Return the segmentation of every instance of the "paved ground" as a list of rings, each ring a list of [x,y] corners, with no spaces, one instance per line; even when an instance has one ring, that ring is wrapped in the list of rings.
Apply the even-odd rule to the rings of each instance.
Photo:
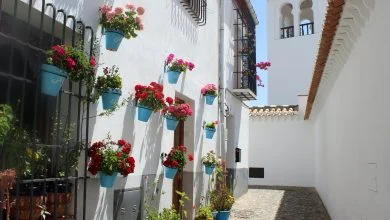
[[[292,187],[258,187],[258,189],[249,189],[248,193],[238,199],[237,200],[232,209],[230,220],[307,220],[330,220],[326,210],[323,205],[315,189],[314,188]]]

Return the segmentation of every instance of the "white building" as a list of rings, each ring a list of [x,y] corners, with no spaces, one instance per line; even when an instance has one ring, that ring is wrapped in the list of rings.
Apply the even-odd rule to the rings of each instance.
[[[41,136],[48,136],[50,118],[58,112],[60,118],[65,121],[70,118],[80,123],[75,134],[80,141],[93,142],[104,139],[109,133],[114,140],[123,138],[133,145],[132,154],[136,161],[135,172],[126,178],[118,178],[113,190],[99,187],[99,179],[84,172],[84,150],[78,165],[78,173],[66,174],[80,178],[73,185],[73,201],[69,210],[79,219],[113,219],[114,215],[122,213],[132,219],[143,218],[144,202],[154,196],[154,203],[160,209],[173,205],[174,189],[182,189],[190,198],[185,205],[190,219],[194,216],[195,210],[202,203],[210,185],[209,177],[204,174],[200,159],[208,150],[213,150],[226,161],[229,174],[229,180],[237,197],[247,191],[248,184],[249,109],[245,102],[256,98],[256,76],[243,74],[244,70],[254,72],[255,54],[248,56],[241,55],[241,49],[247,46],[256,46],[247,39],[255,34],[255,26],[258,22],[249,0],[227,1],[188,1],[192,8],[178,0],[147,1],[135,0],[130,2],[147,9],[143,18],[144,28],[135,39],[123,40],[117,52],[105,50],[105,37],[99,24],[98,8],[107,1],[60,0],[32,1],[5,0],[1,2],[1,19],[2,25],[0,38],[1,70],[1,103],[15,104],[18,99],[22,100],[22,114],[26,124],[34,128],[38,127]],[[44,50],[54,43],[72,43],[72,34],[73,24],[81,27],[81,32],[75,28],[75,38],[84,40],[87,53],[92,43],[98,51],[98,63],[102,64],[96,74],[102,74],[102,67],[114,65],[119,67],[123,79],[122,98],[134,96],[134,85],[139,84],[147,85],[153,81],[163,84],[165,95],[182,99],[189,103],[194,113],[184,124],[180,132],[175,133],[166,129],[164,118],[159,114],[154,114],[148,123],[137,121],[137,109],[133,102],[129,102],[109,116],[99,116],[103,111],[101,103],[88,105],[83,102],[78,102],[78,85],[71,86],[65,81],[60,98],[54,99],[35,93],[39,87],[37,79],[40,64],[44,61]],[[168,152],[176,140],[194,154],[195,160],[185,167],[181,183],[164,178],[160,155]],[[182,74],[177,85],[168,84],[163,61],[170,52],[196,64],[194,71]],[[209,82],[219,85],[219,100],[212,105],[205,105],[200,89]],[[218,120],[222,123],[217,128],[217,135],[211,140],[204,138],[203,123]],[[125,6],[128,1],[117,0],[108,2],[112,7]],[[56,141],[46,138],[44,144],[55,144]],[[17,93],[17,85],[22,87],[21,93]],[[9,63],[13,64],[11,70],[6,68]],[[25,68],[16,68],[14,62]],[[73,19],[83,22],[72,23]],[[36,58],[30,54],[40,54]],[[93,43],[95,37],[99,40]],[[10,52],[11,56],[5,59]]]
[[[299,104],[299,106],[272,106],[256,107],[251,110],[249,163],[251,176],[250,185],[282,185],[315,187],[332,219],[360,219],[381,220],[390,219],[390,215],[388,198],[390,194],[390,175],[386,172],[390,164],[388,157],[390,151],[387,145],[389,141],[388,131],[390,122],[387,113],[387,108],[390,104],[387,97],[389,76],[387,66],[389,57],[390,45],[388,40],[389,30],[384,27],[384,18],[390,5],[389,0],[330,0],[324,22],[319,20],[318,28],[313,30],[324,30],[314,36],[302,36],[277,40],[277,31],[272,32],[276,37],[270,40],[269,48],[270,60],[273,64],[270,70],[270,104]],[[269,5],[276,11],[269,10],[269,17],[277,17],[279,12],[277,8],[283,5],[283,1],[270,1]],[[269,21],[275,29],[280,29],[273,19]],[[309,50],[306,55],[298,58],[301,53],[306,53],[299,48]],[[297,94],[306,95],[300,97],[298,103],[294,99]],[[292,55],[286,58],[284,51],[289,51]],[[298,23],[295,12],[293,22]],[[277,42],[285,47],[276,47]],[[301,73],[303,78],[294,78]],[[292,89],[290,85],[300,86]]]
[[[268,13],[267,22],[268,26],[267,30],[268,38],[268,60],[272,62],[272,67],[268,71],[268,103],[272,105],[283,105],[281,104],[293,105],[297,104],[297,95],[306,95],[310,84],[310,80],[314,63],[315,54],[317,49],[317,43],[321,35],[321,31],[324,18],[324,13],[326,9],[327,1],[323,0],[268,0]]]

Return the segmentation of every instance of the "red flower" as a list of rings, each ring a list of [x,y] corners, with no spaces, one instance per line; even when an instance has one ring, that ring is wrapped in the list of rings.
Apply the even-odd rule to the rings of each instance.
[[[73,69],[76,65],[75,61],[70,57],[69,57],[65,60],[67,61],[67,65],[69,69]]]
[[[127,142],[125,140],[121,139],[119,140],[118,140],[117,144],[121,146],[124,146]]]
[[[168,97],[167,96],[166,101],[169,105],[172,105],[174,100],[170,97]]]
[[[175,160],[174,159],[171,163],[171,166],[174,168],[178,167],[179,163]]]
[[[122,148],[122,152],[126,154],[129,154],[131,149],[130,147],[124,146]]]
[[[90,59],[90,63],[92,67],[95,67],[96,65],[96,61],[94,57],[91,57]]]
[[[189,154],[188,156],[188,160],[191,161],[195,160],[194,159],[194,155],[193,154]]]
[[[117,152],[116,155],[118,158],[122,157],[122,153],[121,152]]]

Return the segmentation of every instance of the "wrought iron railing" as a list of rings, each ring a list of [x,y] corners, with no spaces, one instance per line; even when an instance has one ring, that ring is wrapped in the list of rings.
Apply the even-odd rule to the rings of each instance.
[[[281,39],[294,37],[294,26],[287,26],[289,27],[284,27],[280,29],[281,31]]]
[[[63,86],[59,95],[55,98],[46,96],[40,93],[40,65],[45,62],[46,52],[52,45],[66,43],[77,47],[77,41],[83,50],[85,42],[89,41],[86,52],[92,57],[95,36],[93,28],[84,24],[81,20],[76,20],[75,16],[67,14],[65,10],[56,8],[53,4],[43,1],[39,11],[33,8],[31,0],[26,4],[18,0],[0,0],[0,104],[8,104],[13,107],[17,121],[6,142],[0,146],[0,170],[8,168],[16,168],[18,172],[17,181],[11,193],[12,200],[11,219],[35,219],[44,211],[51,211],[49,217],[53,219],[76,219],[76,215],[86,219],[87,174],[86,166],[82,167],[84,174],[79,174],[77,167],[79,160],[79,154],[84,155],[83,162],[87,164],[87,156],[84,152],[88,146],[90,109],[89,98],[91,91],[83,86],[83,82],[75,83],[69,82]],[[76,189],[82,180],[81,197]],[[5,212],[0,208],[0,219],[5,219]],[[48,17],[44,12],[48,10],[52,13]],[[0,201],[5,199],[0,191]],[[61,22],[57,22],[57,18],[61,18]],[[46,21],[50,20],[49,28]],[[69,29],[67,23],[71,25]]]
[[[249,18],[244,18],[240,10],[235,8],[236,16],[234,25],[235,29],[235,56],[234,72],[235,78],[235,89],[249,89],[255,96],[257,92],[256,75],[256,44],[255,27],[254,23],[248,22]]]
[[[311,23],[300,24],[300,36],[309,35],[314,34],[314,22],[309,22]]]
[[[192,17],[199,26],[202,26],[206,24],[207,20],[207,0],[180,0],[180,2],[184,7],[187,11]]]

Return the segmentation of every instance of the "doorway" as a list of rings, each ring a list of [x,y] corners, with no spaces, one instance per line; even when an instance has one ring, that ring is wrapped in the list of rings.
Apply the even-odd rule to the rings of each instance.
[[[179,209],[180,203],[179,204],[180,196],[175,192],[178,191],[182,192],[183,190],[183,170],[179,169],[173,181],[172,200],[172,204],[175,208],[178,213]],[[178,125],[174,133],[174,146],[184,145],[184,121],[179,121]]]

